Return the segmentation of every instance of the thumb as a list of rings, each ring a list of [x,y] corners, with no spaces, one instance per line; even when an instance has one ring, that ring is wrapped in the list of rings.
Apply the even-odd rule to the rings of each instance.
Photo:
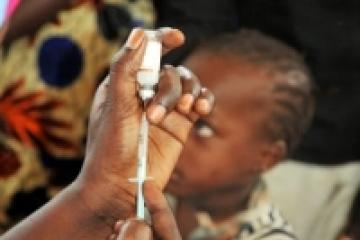
[[[152,240],[152,232],[150,227],[144,221],[136,220],[127,220],[122,227],[120,231],[120,233],[117,239],[118,240]]]
[[[144,30],[139,28],[134,28],[130,34],[123,48],[118,51],[115,55],[112,61],[110,68],[110,78],[108,88],[108,95],[110,102],[112,102],[117,106],[121,106],[122,111],[132,111],[127,113],[128,114],[134,113],[137,109],[139,105],[137,96],[136,98],[137,92],[136,74],[141,65],[146,45],[146,41],[145,34]]]

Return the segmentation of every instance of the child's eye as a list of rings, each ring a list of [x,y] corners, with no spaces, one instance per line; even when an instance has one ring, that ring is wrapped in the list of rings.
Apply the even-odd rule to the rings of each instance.
[[[208,138],[213,136],[215,132],[206,122],[202,120],[199,120],[195,122],[195,124],[194,129],[197,136],[204,138]]]

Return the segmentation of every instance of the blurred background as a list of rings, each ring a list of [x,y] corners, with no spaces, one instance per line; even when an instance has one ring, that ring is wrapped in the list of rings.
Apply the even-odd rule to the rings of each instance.
[[[255,29],[284,42],[299,51],[308,65],[316,82],[316,108],[314,120],[298,149],[290,158],[263,175],[273,203],[277,205],[285,217],[293,226],[300,239],[360,239],[360,200],[358,195],[360,178],[360,2],[356,0],[305,0],[301,1],[279,0],[129,0],[0,0],[0,41],[1,45],[0,68],[0,234],[41,206],[77,177],[83,160],[88,114],[94,92],[107,73],[112,56],[122,45],[133,27],[155,28],[166,26],[182,29],[186,37],[185,45],[164,57],[163,63],[179,64],[206,39],[244,29]]]

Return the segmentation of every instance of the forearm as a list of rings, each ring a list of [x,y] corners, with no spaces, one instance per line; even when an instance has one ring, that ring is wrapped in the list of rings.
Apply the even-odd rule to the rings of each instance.
[[[101,212],[105,212],[110,211],[107,207],[100,204],[95,204],[89,207],[89,203],[84,199],[83,190],[76,182],[62,192],[47,204],[29,217],[20,223],[4,235],[2,239],[33,240],[39,240],[44,239],[48,240],[67,239],[105,239],[111,234],[112,226],[116,222],[115,214],[120,218],[129,216],[131,209],[126,207],[120,208],[125,204],[119,204],[119,209],[114,209],[113,214],[106,216],[102,216]],[[92,209],[93,206],[99,206],[99,209]]]
[[[4,41],[7,44],[19,38],[27,35],[31,35],[34,33],[45,23],[56,19],[58,12],[66,8],[70,7],[73,0],[23,0],[18,8],[13,15],[10,20],[9,26],[9,30],[6,35]]]

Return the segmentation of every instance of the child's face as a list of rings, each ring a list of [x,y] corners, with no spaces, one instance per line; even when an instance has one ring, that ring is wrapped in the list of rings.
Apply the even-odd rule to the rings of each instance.
[[[168,186],[168,191],[179,196],[189,196],[235,188],[253,185],[258,179],[260,173],[267,168],[268,162],[266,151],[270,143],[265,137],[260,134],[260,125],[265,115],[266,103],[269,96],[269,81],[261,81],[263,74],[253,67],[243,66],[233,59],[221,59],[215,56],[206,54],[198,54],[191,56],[184,64],[197,75],[203,84],[213,91],[216,97],[216,104],[213,112],[208,118],[199,120],[195,126],[181,156]]]

